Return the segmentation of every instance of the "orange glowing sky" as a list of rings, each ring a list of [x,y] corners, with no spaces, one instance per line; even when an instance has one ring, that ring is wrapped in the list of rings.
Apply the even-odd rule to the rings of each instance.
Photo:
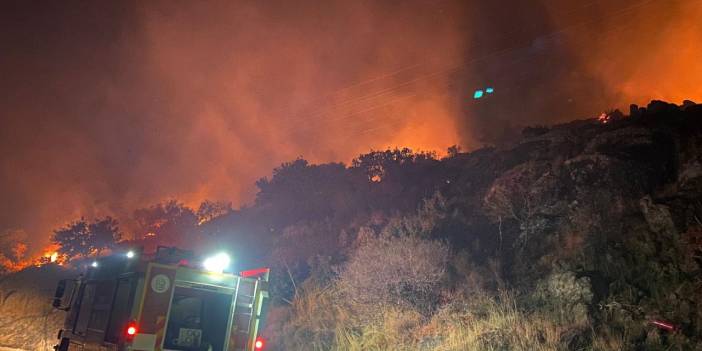
[[[684,99],[702,100],[702,1],[625,0],[607,1],[423,1],[258,1],[156,1],[35,3],[15,2],[0,13],[0,59],[2,128],[0,134],[0,231],[22,230],[33,239],[33,251],[45,245],[51,229],[75,218],[107,215],[128,218],[134,209],[171,198],[195,205],[204,199],[233,201],[235,205],[250,202],[255,194],[254,181],[281,163],[301,156],[313,162],[348,161],[374,148],[405,147],[442,153],[456,143],[469,151],[493,140],[511,127],[596,116],[603,110],[657,98],[679,103]],[[473,89],[495,84],[495,99],[478,103],[471,99]]]

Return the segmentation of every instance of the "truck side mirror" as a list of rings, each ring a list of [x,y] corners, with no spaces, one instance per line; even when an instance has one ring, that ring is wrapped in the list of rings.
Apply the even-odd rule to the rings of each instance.
[[[73,298],[75,298],[77,292],[81,282],[80,278],[78,279],[61,279],[56,286],[56,290],[54,293],[54,298],[51,302],[51,306],[60,310],[66,311],[70,310],[73,303]],[[68,295],[68,299],[66,299],[65,295]],[[65,289],[68,288],[68,291]]]
[[[53,299],[52,304],[53,307],[59,309],[62,307],[62,302],[65,291],[67,281],[64,279],[65,280],[60,280],[57,285]]]

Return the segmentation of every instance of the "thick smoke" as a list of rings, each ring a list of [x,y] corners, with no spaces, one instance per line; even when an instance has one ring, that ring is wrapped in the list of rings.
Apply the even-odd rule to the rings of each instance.
[[[702,99],[702,32],[702,1],[629,0],[595,1],[510,1],[511,7],[504,2],[475,2],[476,13],[481,15],[475,22],[481,33],[487,33],[482,41],[474,40],[466,56],[478,61],[466,67],[465,76],[475,89],[489,85],[495,88],[495,96],[466,107],[462,126],[463,144],[470,140],[481,140],[489,143],[498,142],[500,138],[513,136],[524,125],[539,123],[547,124],[579,118],[591,118],[606,110],[617,108],[627,111],[630,103],[646,104],[654,98],[679,103],[686,99]],[[497,26],[485,18],[500,20]]]
[[[365,151],[399,145],[428,150],[443,150],[459,140],[453,118],[460,111],[448,91],[448,74],[434,74],[459,60],[465,40],[460,30],[464,10],[458,2],[290,1],[266,1],[90,3],[85,2],[40,4],[18,3],[3,11],[3,80],[2,112],[0,188],[4,198],[0,210],[0,231],[20,227],[38,239],[34,249],[44,245],[52,228],[83,215],[88,217],[110,214],[126,219],[135,208],[173,197],[193,205],[205,198],[228,200],[240,203],[250,201],[255,191],[254,181],[282,162],[302,156],[314,162],[347,161]]]
[[[625,107],[630,103],[647,104],[652,98],[679,103],[686,99],[702,100],[702,20],[702,0],[646,0],[626,2],[614,8],[603,5],[593,6],[588,10],[590,18],[580,19],[585,24],[566,32],[566,42],[577,57],[578,67],[605,86],[602,102],[610,106]],[[554,16],[559,26],[572,19]]]
[[[174,197],[193,205],[205,198],[245,203],[253,199],[254,181],[282,162],[302,156],[314,162],[346,161],[367,150],[399,146],[442,152],[454,143],[470,149],[508,134],[513,126],[560,121],[592,115],[603,109],[656,98],[679,101],[685,98],[702,99],[702,48],[699,1],[469,1],[451,0],[427,1],[240,1],[161,1],[117,2],[5,3],[0,14],[0,73],[2,126],[0,136],[0,231],[22,229],[35,239],[33,250],[44,245],[52,228],[83,215],[90,217],[110,214],[125,219],[136,208]],[[494,95],[479,101],[472,100],[473,90],[489,86],[495,89]]]

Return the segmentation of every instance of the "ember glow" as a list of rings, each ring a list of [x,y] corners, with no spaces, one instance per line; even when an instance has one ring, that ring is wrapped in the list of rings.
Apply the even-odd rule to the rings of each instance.
[[[52,244],[47,247],[43,250],[43,254],[39,257],[33,259],[33,265],[37,266],[41,266],[47,264],[56,263],[54,264],[62,265],[66,263],[66,258],[60,255],[58,251],[59,249],[58,245]]]
[[[597,119],[598,119],[598,121],[604,124],[608,123],[610,121],[610,117],[606,112],[605,114],[604,112],[600,114]]]
[[[5,200],[0,206],[0,232],[21,228],[29,234],[29,251],[39,256],[52,229],[80,216],[129,218],[134,209],[174,197],[192,206],[207,198],[243,204],[251,201],[255,192],[254,182],[280,163],[302,156],[313,162],[348,161],[367,150],[403,147],[445,154],[446,148],[457,143],[466,151],[497,140],[506,129],[596,115],[601,109],[624,108],[633,101],[644,105],[650,98],[702,100],[702,49],[701,6],[699,1],[540,1],[510,5],[450,0],[413,2],[334,1],[198,2],[114,2],[54,4],[16,3],[1,13],[0,39],[8,45],[0,59],[3,95],[0,99],[3,126],[0,130],[0,192]]]

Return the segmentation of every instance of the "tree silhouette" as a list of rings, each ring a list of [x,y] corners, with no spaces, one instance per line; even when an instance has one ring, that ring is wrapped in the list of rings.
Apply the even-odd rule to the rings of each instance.
[[[256,184],[259,189],[256,199],[256,205],[275,214],[275,218],[271,218],[271,223],[281,229],[289,224],[305,220],[322,220],[328,217],[338,217],[347,214],[355,202],[353,198],[356,194],[353,189],[344,165],[339,163],[333,163],[318,165],[310,165],[305,159],[298,159],[292,162],[285,163],[274,170],[271,179],[265,178],[260,179]]]
[[[98,219],[91,223],[82,218],[54,231],[52,239],[54,243],[59,245],[59,254],[64,256],[69,260],[78,257],[86,257],[94,254],[99,255],[106,249],[112,249],[121,238],[117,221],[109,216],[102,219]]]
[[[97,220],[89,225],[88,228],[90,237],[89,244],[92,250],[98,255],[105,249],[110,249],[114,248],[115,243],[121,239],[121,234],[118,227],[118,222],[114,219],[110,217],[105,217],[107,218]]]
[[[203,224],[212,220],[216,218],[224,215],[232,211],[232,207],[231,202],[221,202],[208,200],[204,200],[200,205],[196,213],[198,224]]]
[[[71,223],[65,227],[54,231],[52,241],[60,246],[58,252],[62,255],[70,259],[80,256],[87,256],[90,252],[88,243],[89,239],[89,233],[88,224],[83,217],[79,220]]]
[[[156,244],[160,245],[175,246],[183,248],[191,248],[198,237],[199,233],[198,222],[198,217],[192,209],[179,202],[174,200],[163,203],[160,203],[149,207],[136,210],[134,214],[134,218],[138,224],[141,238],[150,240]]]

